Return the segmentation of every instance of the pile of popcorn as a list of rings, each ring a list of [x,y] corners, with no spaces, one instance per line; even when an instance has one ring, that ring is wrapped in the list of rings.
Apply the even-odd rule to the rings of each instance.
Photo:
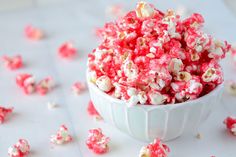
[[[186,19],[182,19],[174,11],[170,10],[164,13],[156,9],[153,5],[143,2],[139,2],[135,10],[128,13],[123,17],[114,22],[106,23],[103,29],[99,31],[100,35],[103,39],[101,44],[89,54],[88,67],[90,81],[95,84],[99,89],[116,98],[127,101],[129,106],[140,104],[160,105],[163,104],[178,103],[197,98],[202,96],[210,92],[223,82],[223,73],[219,61],[224,58],[227,52],[232,48],[226,41],[222,42],[203,32],[202,29],[204,22],[203,17],[199,14],[195,13]]]

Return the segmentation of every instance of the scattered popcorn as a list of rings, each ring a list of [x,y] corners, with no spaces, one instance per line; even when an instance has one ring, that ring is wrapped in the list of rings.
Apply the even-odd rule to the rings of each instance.
[[[72,137],[73,136],[69,135],[67,127],[65,125],[61,125],[56,135],[52,135],[50,139],[50,140],[53,144],[57,144],[59,145],[67,143],[72,141]]]
[[[53,102],[49,102],[47,103],[48,109],[53,109],[57,107],[58,106],[57,103]]]
[[[40,29],[35,27],[31,25],[27,25],[29,26],[26,26],[24,31],[25,33],[25,35],[28,39],[33,40],[38,40],[42,39],[44,35],[42,30],[40,30]]]
[[[23,73],[25,74],[21,74],[17,75],[16,80],[17,85],[21,88],[22,88],[25,94],[32,94],[35,90],[35,80],[31,74]]]
[[[53,85],[53,79],[50,77],[48,77],[44,79],[39,82],[36,86],[36,90],[39,94],[44,95],[45,95],[52,89]]]
[[[226,127],[228,130],[229,131],[234,135],[236,136],[236,118],[234,117],[229,117],[231,116],[227,117],[224,121],[224,125],[225,123]]]
[[[225,83],[225,85],[226,91],[230,94],[236,96],[236,82],[232,80],[228,81]]]
[[[9,108],[1,107],[0,105],[0,123],[1,125],[4,121],[7,115],[11,114],[13,112],[13,108]]]
[[[71,42],[66,42],[64,43],[59,47],[58,52],[59,56],[63,58],[70,59],[74,58],[76,56],[77,50]]]
[[[86,84],[81,82],[75,82],[72,87],[73,94],[74,92],[77,96],[78,95],[83,91],[86,89]]]
[[[108,144],[110,140],[110,138],[105,136],[102,132],[103,131],[99,128],[97,129],[93,129],[89,130],[89,133],[88,138],[86,142],[87,145],[89,149],[93,151],[94,153],[99,154],[103,154],[107,152],[108,152],[109,149]]]
[[[28,156],[28,155],[30,151],[30,146],[27,140],[23,139],[20,139],[17,143],[8,149],[8,155],[11,157],[24,157]]]
[[[3,56],[2,58],[4,63],[5,63],[5,66],[11,70],[15,70],[21,68],[23,65],[22,57],[19,55],[18,55],[11,57],[7,56]]]
[[[226,54],[231,50],[231,45],[224,41],[220,41],[207,34],[203,30],[204,19],[201,14],[195,13],[185,19],[181,19],[180,15],[176,14],[172,9],[165,12],[160,11],[152,5],[145,2],[139,2],[135,10],[128,12],[127,14],[113,22],[106,23],[103,28],[99,29],[98,34],[103,39],[101,44],[88,55],[89,80],[97,86],[100,90],[113,97],[126,101],[128,106],[133,106],[138,104],[157,105],[161,105],[185,102],[205,95],[213,90],[223,82],[223,73],[219,61],[224,58]]]
[[[163,144],[159,139],[155,139],[157,140],[153,140],[155,141],[147,146],[143,147],[142,148],[140,151],[139,157],[168,157],[169,151],[170,153],[170,150],[167,145]]]
[[[90,116],[95,117],[95,119],[99,120],[103,119],[102,118],[95,108],[92,101],[90,100],[88,104],[87,111]]]

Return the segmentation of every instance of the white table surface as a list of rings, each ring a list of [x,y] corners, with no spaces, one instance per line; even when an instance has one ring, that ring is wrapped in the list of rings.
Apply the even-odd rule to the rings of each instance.
[[[72,84],[76,81],[85,81],[86,58],[88,53],[99,43],[94,34],[94,28],[98,26],[102,26],[104,22],[110,20],[105,14],[105,7],[114,3],[119,3],[119,1],[101,0],[94,0],[78,1],[68,0],[67,3],[60,3],[52,5],[39,5],[6,11],[0,13],[0,55],[6,54],[11,55],[18,53],[22,55],[26,65],[24,68],[13,72],[6,69],[1,62],[0,69],[0,103],[4,106],[13,106],[15,109],[13,115],[9,117],[5,123],[0,126],[0,157],[7,157],[7,149],[20,138],[24,138],[29,141],[32,149],[30,156],[35,157],[93,157],[97,156],[88,150],[85,144],[88,129],[96,127],[102,128],[105,134],[111,137],[110,152],[102,156],[105,157],[137,157],[141,147],[147,144],[135,140],[103,122],[97,122],[87,115],[86,109],[89,99],[89,94],[87,91],[79,96],[74,96],[70,91]],[[171,157],[209,157],[214,154],[217,157],[232,157],[236,156],[236,138],[227,133],[222,122],[227,115],[236,115],[236,98],[224,94],[222,101],[209,118],[201,127],[199,130],[203,137],[199,140],[193,135],[186,135],[167,143],[171,149]],[[160,0],[156,1],[152,1],[159,9],[175,8],[180,4],[184,5],[194,12],[199,12],[203,14],[206,20],[206,28],[208,32],[221,39],[226,39],[231,42],[236,41],[236,19],[220,0],[196,1],[183,0],[179,1],[175,0]],[[41,79],[47,76],[51,76],[56,80],[57,87],[45,97],[36,95],[26,96],[22,92],[15,84],[15,76],[22,72],[32,73],[36,78]],[[61,43],[68,40],[74,41],[79,49],[79,54],[77,58],[71,62],[60,59],[57,55],[56,50]],[[74,138],[74,142],[61,146],[52,146],[49,141],[50,135],[56,132],[61,124],[66,124]],[[37,42],[31,42],[24,38],[23,33],[24,26],[30,23],[45,30],[47,36],[44,40]],[[225,71],[225,79],[236,79],[235,71],[228,58],[222,63]],[[58,108],[52,110],[48,110],[47,105],[47,101],[54,101],[59,104]],[[134,8],[136,1],[124,1],[123,4],[127,9]]]

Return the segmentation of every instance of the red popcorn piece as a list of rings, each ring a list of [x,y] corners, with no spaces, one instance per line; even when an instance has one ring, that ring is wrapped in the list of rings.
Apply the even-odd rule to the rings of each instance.
[[[28,74],[24,73],[26,74],[21,74],[17,75],[16,80],[17,85],[21,88],[22,88],[25,94],[32,94],[35,90],[35,81],[32,75],[30,74]]]
[[[39,82],[36,86],[36,90],[39,94],[44,95],[45,95],[52,89],[53,85],[53,79],[50,77],[48,77],[44,79]]]
[[[23,139],[20,139],[17,143],[8,149],[8,155],[11,157],[24,157],[28,156],[28,155],[30,151],[30,146],[27,140]]]
[[[89,135],[87,141],[86,139],[86,144],[90,150],[92,150],[94,153],[99,154],[103,154],[107,152],[108,152],[109,149],[108,144],[110,140],[110,138],[105,136],[102,132],[103,131],[99,128],[97,129],[93,129],[89,130]]]
[[[13,112],[13,108],[9,108],[1,107],[0,105],[0,124],[3,123],[7,115],[11,114]]]
[[[78,95],[83,91],[86,89],[86,84],[81,82],[75,82],[72,87],[72,91],[76,94]]]
[[[25,33],[25,35],[28,39],[33,40],[38,40],[42,39],[44,35],[43,34],[42,30],[40,30],[40,29],[33,26],[31,25],[27,25],[29,26],[26,26],[24,31]]]
[[[204,23],[204,19],[200,14],[196,13],[185,19],[183,19],[173,11],[169,10],[164,13],[155,8],[154,6],[145,2],[139,2],[136,8],[117,20],[113,22],[106,23],[103,28],[99,29],[99,35],[102,39],[101,44],[88,55],[89,80],[97,86],[100,90],[113,97],[126,101],[129,107],[139,104],[158,105],[164,105],[170,103],[177,103],[182,102],[200,97],[210,92],[223,82],[223,74],[219,62],[230,51],[231,47],[226,41],[220,41],[205,33],[202,28]],[[130,93],[129,90],[134,91]]]
[[[64,43],[59,47],[58,52],[59,56],[63,58],[70,59],[74,58],[76,56],[77,50],[71,42],[66,42]]]
[[[139,157],[168,157],[168,155],[170,151],[169,147],[161,142],[161,140],[157,139],[155,140],[154,141],[154,142],[149,144],[148,146],[142,147],[141,151],[140,149]]]
[[[63,144],[67,143],[72,141],[72,137],[73,136],[69,135],[68,129],[65,125],[61,125],[59,129],[56,134],[51,136],[50,141],[54,144],[60,145]]]
[[[4,63],[5,63],[5,66],[11,70],[15,70],[21,68],[23,65],[22,57],[19,55],[18,55],[11,57],[7,56],[3,56],[2,58]]]
[[[227,117],[224,121],[224,125],[225,124],[228,131],[232,133],[232,134],[236,136],[236,118],[234,117],[229,117],[231,116]]]

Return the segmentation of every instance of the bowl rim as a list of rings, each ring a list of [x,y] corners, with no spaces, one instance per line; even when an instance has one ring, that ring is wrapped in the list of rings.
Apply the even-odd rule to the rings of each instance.
[[[134,108],[138,107],[139,108],[141,107],[147,109],[161,108],[164,109],[170,109],[187,105],[196,104],[196,103],[204,101],[206,99],[216,93],[220,93],[218,92],[223,88],[224,84],[224,82],[223,82],[220,84],[213,90],[209,93],[196,99],[179,103],[173,104],[158,105],[140,104],[134,106],[128,107],[130,106],[126,105],[127,108]],[[96,93],[106,98],[106,99],[110,99],[113,103],[114,102],[121,104],[126,104],[128,103],[124,100],[123,100],[113,97],[102,91],[93,83],[91,82],[89,78],[88,71],[87,72],[87,82],[89,89],[92,88],[93,88]]]

